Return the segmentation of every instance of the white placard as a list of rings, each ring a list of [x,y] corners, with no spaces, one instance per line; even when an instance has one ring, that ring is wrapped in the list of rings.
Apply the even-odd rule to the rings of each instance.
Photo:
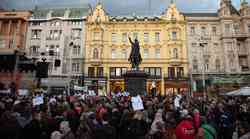
[[[176,109],[180,107],[180,101],[182,97],[181,95],[176,95],[175,99],[174,100],[174,105]]]
[[[33,106],[40,105],[44,103],[43,97],[41,96],[40,96],[33,98],[33,99],[32,103],[33,101]]]
[[[132,105],[134,111],[139,110],[143,110],[144,109],[143,102],[140,96],[138,94],[136,97],[132,97],[131,99]]]
[[[28,90],[26,89],[19,89],[18,92],[19,95],[22,96],[27,96],[28,94]]]

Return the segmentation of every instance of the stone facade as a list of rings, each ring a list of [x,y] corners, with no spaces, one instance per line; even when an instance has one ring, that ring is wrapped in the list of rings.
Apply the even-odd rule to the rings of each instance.
[[[201,75],[204,73],[206,77],[202,77],[208,80],[213,80],[215,76],[216,78],[231,75],[236,75],[240,77],[244,74],[249,74],[250,72],[249,62],[250,59],[249,52],[250,26],[250,8],[248,4],[243,0],[239,11],[232,5],[231,0],[221,0],[219,9],[217,13],[184,13],[187,21],[187,39],[189,58],[189,65],[190,73],[193,74],[194,80],[201,80]]]
[[[83,70],[84,49],[85,35],[84,37],[85,14],[87,14],[87,9],[77,8],[72,9],[35,9],[33,12],[33,16],[29,20],[28,32],[27,37],[27,45],[26,50],[29,57],[33,58],[37,58],[38,61],[45,57],[49,63],[49,78],[46,80],[44,80],[44,84],[58,86],[66,86],[69,81],[73,78],[77,80],[80,80]],[[60,59],[59,66],[55,63]],[[54,83],[50,83],[51,80]]]
[[[85,79],[86,85],[91,89],[97,90],[100,92],[109,92],[122,91],[124,88],[124,81],[122,75],[131,68],[128,60],[131,45],[128,39],[129,35],[132,39],[136,38],[139,40],[141,48],[140,49],[143,60],[140,69],[145,71],[150,75],[147,84],[147,91],[150,91],[150,87],[152,86],[152,82],[156,82],[157,92],[163,94],[176,92],[179,90],[186,92],[188,91],[188,82],[185,78],[188,73],[188,63],[186,41],[186,23],[182,14],[177,9],[175,4],[171,4],[163,14],[158,16],[149,16],[145,17],[139,16],[112,16],[107,14],[103,6],[99,3],[93,12],[87,17],[86,26],[86,42],[85,75],[88,75]]]

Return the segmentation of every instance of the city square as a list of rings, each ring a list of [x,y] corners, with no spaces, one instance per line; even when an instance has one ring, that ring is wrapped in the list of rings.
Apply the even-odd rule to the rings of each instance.
[[[250,5],[248,0],[119,0],[81,0],[77,1],[63,0],[20,0],[3,1],[0,5],[0,138],[9,139],[120,139],[250,139]]]

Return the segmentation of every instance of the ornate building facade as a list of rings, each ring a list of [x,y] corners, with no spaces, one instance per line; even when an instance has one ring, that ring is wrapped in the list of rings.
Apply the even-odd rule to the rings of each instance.
[[[250,38],[250,8],[246,1],[242,0],[240,10],[238,10],[232,5],[231,0],[221,0],[219,9],[217,13],[184,13],[187,21],[187,39],[189,59],[190,64],[189,65],[190,72],[193,76],[194,81],[193,83],[194,87],[194,91],[196,91],[198,86],[203,86],[202,80],[206,80],[205,85],[213,83],[235,83],[239,84],[244,83],[243,78],[249,78],[245,75],[250,75],[250,66],[249,68],[250,61],[249,50]]]
[[[186,23],[184,17],[177,9],[175,4],[171,4],[168,8],[162,15],[153,17],[131,16],[111,16],[106,13],[102,5],[99,3],[93,11],[87,16],[86,23],[85,58],[85,84],[90,89],[98,90],[99,93],[106,92],[111,92],[122,91],[124,88],[124,81],[122,76],[126,71],[131,69],[128,59],[131,45],[128,39],[129,36],[133,39],[137,38],[140,43],[140,49],[143,60],[139,70],[143,70],[148,73],[149,77],[147,81],[147,87],[149,91],[153,82],[156,83],[157,92],[162,94],[167,93],[173,93],[179,91],[187,92],[189,87],[187,78],[188,70],[188,62],[186,41]]]
[[[36,58],[39,62],[42,58],[46,58],[47,62],[49,62],[49,66],[48,70],[49,78],[42,80],[42,86],[45,86],[55,90],[62,90],[66,88],[71,80],[81,81],[82,77],[84,53],[85,32],[84,34],[85,24],[85,17],[88,12],[87,8],[66,8],[64,9],[34,9],[32,17],[29,19],[29,23],[27,37],[27,47],[26,51],[29,57]]]

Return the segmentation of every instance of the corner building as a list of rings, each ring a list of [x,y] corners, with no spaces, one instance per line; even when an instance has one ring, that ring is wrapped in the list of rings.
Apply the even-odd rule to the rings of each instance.
[[[85,52],[84,75],[85,85],[99,93],[120,91],[124,90],[124,81],[122,76],[126,71],[132,69],[128,59],[131,49],[131,45],[128,39],[129,35],[133,39],[138,38],[140,45],[140,50],[143,60],[139,70],[143,70],[149,74],[147,81],[147,91],[149,92],[153,82],[156,82],[157,93],[162,94],[169,94],[178,92],[187,92],[189,87],[187,75],[188,69],[187,49],[186,42],[186,23],[184,17],[177,9],[175,4],[171,4],[163,14],[159,16],[122,16],[124,17],[116,16],[111,16],[106,13],[102,5],[99,3],[92,12],[87,16],[85,29],[86,33]]]

